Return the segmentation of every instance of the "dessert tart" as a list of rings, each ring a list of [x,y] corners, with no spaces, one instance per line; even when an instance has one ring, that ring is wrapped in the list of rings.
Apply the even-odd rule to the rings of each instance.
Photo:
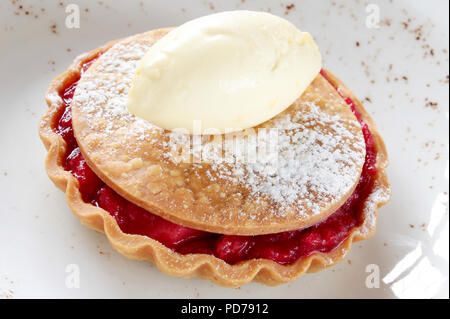
[[[127,109],[127,98],[137,63],[151,46],[171,29],[159,29],[112,42],[78,57],[66,71],[51,82],[46,94],[49,109],[40,122],[39,134],[47,150],[46,167],[49,177],[66,195],[70,208],[86,226],[105,233],[114,248],[129,258],[153,261],[163,273],[181,277],[202,277],[223,286],[237,287],[251,281],[258,281],[268,285],[277,285],[291,281],[308,272],[315,272],[334,265],[345,257],[354,242],[372,237],[376,229],[377,210],[389,200],[390,190],[386,174],[387,158],[385,146],[372,120],[360,102],[340,80],[327,70],[322,70],[298,100],[283,112],[266,122],[232,136],[233,147],[224,146],[225,135],[220,139],[210,136],[200,137],[201,151],[192,147],[193,136],[166,131],[129,113]],[[258,149],[261,154],[257,159],[247,158],[244,149],[256,141],[270,140],[273,127],[277,133],[277,151]]]

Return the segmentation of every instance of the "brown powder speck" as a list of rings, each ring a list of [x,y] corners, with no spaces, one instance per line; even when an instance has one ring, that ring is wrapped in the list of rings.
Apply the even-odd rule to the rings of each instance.
[[[0,299],[12,299],[14,295],[14,292],[10,289],[9,289],[5,291],[0,291]]]
[[[295,9],[295,4],[291,3],[291,4],[285,6],[285,15],[288,15],[289,14],[291,10]]]
[[[428,108],[430,108],[434,110],[438,110],[438,103],[436,102],[429,101],[424,105]]]
[[[67,52],[71,52],[71,48],[67,48],[66,50]]]
[[[381,20],[381,24],[385,26],[391,26],[391,21],[390,19],[386,19],[382,21]]]
[[[372,103],[372,101],[369,97],[365,97],[365,101],[370,102],[368,103]]]
[[[50,29],[53,34],[57,34],[58,33],[57,31],[57,27],[56,22],[54,25],[53,23],[50,27]]]
[[[433,141],[428,141],[424,143],[423,144],[423,148],[425,148],[434,147],[436,143],[436,142],[432,140]]]
[[[357,48],[358,47],[360,47],[360,42],[358,40],[356,43]]]
[[[351,260],[349,260],[351,259],[347,260],[347,262],[350,266],[352,264]]]
[[[409,224],[409,226],[412,230],[415,226],[413,224]]]
[[[8,173],[6,172],[4,172],[4,176],[8,176]]]

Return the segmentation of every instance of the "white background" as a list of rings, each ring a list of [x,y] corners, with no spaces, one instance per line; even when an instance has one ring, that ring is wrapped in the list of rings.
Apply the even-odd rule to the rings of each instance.
[[[368,1],[242,1],[75,1],[81,8],[81,26],[78,30],[65,28],[65,8],[69,1],[0,1],[0,288],[0,298],[42,297],[189,298],[329,298],[448,297],[448,154],[449,108],[448,59],[449,37],[448,1],[371,1],[380,8],[380,27],[371,29],[366,26]],[[378,232],[372,239],[356,244],[347,259],[329,270],[303,277],[292,283],[273,288],[252,283],[237,289],[221,288],[201,279],[181,279],[163,275],[149,262],[127,260],[112,249],[104,236],[84,227],[69,210],[63,193],[56,189],[46,175],[44,168],[45,150],[37,134],[38,121],[47,109],[43,96],[49,82],[66,68],[76,55],[94,48],[110,40],[161,27],[174,26],[196,17],[218,11],[243,9],[268,10],[287,19],[314,36],[324,56],[324,65],[340,77],[365,103],[366,108],[375,119],[387,145],[391,163],[388,172],[392,187],[392,201],[381,209]],[[65,286],[66,268],[71,263],[80,267],[80,289],[70,289]],[[380,288],[368,289],[365,284],[367,264],[377,264],[380,270]],[[293,2],[296,8],[285,10]],[[438,105],[427,106],[428,100]]]

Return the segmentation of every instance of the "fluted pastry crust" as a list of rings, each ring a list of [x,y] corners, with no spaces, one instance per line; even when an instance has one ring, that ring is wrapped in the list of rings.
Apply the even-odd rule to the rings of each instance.
[[[364,206],[363,214],[365,219],[362,225],[353,229],[349,237],[333,251],[326,253],[315,253],[305,258],[301,258],[291,265],[281,265],[270,260],[260,259],[250,260],[231,265],[211,255],[197,254],[181,255],[166,247],[157,241],[145,236],[125,234],[120,229],[115,220],[107,211],[87,203],[82,200],[78,182],[63,166],[66,149],[66,142],[53,131],[63,105],[59,92],[79,77],[82,65],[93,58],[111,48],[117,41],[113,41],[97,49],[78,57],[71,65],[68,70],[53,80],[46,93],[46,99],[49,109],[40,122],[39,133],[42,140],[48,151],[46,162],[47,173],[54,183],[65,192],[70,208],[83,224],[100,232],[104,232],[114,248],[130,259],[152,260],[160,270],[167,274],[186,278],[195,276],[209,280],[223,286],[237,287],[251,281],[258,281],[268,285],[276,285],[292,281],[307,272],[316,272],[333,265],[342,260],[350,249],[353,242],[369,238],[373,235],[376,229],[377,210],[389,200],[390,191],[385,169],[388,163],[386,149],[382,139],[377,130],[373,121],[363,107],[361,103],[345,85],[331,73],[327,72],[330,81],[341,93],[354,101],[357,111],[361,113],[363,120],[367,123],[374,138],[374,143],[377,150],[377,164],[378,174],[372,192]],[[164,34],[168,29],[152,31]]]

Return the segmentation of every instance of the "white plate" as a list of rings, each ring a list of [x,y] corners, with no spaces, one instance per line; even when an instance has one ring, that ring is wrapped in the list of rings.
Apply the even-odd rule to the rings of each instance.
[[[0,125],[0,298],[40,297],[213,298],[338,298],[449,297],[448,230],[448,138],[449,124],[448,62],[449,33],[448,1],[373,1],[374,5],[368,7],[364,1],[214,1],[110,1],[70,1],[78,4],[81,12],[80,29],[70,29],[65,26],[65,1],[0,1],[0,92],[1,102]],[[312,275],[306,275],[292,283],[272,288],[253,283],[237,289],[222,288],[200,279],[180,279],[162,274],[149,262],[128,260],[113,250],[104,236],[81,225],[68,208],[64,195],[54,187],[44,171],[45,150],[37,135],[38,120],[47,109],[43,96],[49,82],[66,68],[75,56],[111,40],[158,27],[173,26],[202,15],[230,9],[269,10],[290,20],[303,30],[307,30],[315,36],[325,59],[325,66],[341,77],[365,103],[366,107],[375,119],[387,145],[391,162],[388,172],[392,187],[392,201],[381,210],[378,232],[372,239],[356,244],[347,259],[331,269]],[[67,265],[76,264],[80,271],[80,289],[66,287]],[[376,274],[379,269],[379,288],[367,288],[367,278]],[[377,10],[380,16],[379,28],[373,28]],[[285,9],[292,2],[296,8]]]

